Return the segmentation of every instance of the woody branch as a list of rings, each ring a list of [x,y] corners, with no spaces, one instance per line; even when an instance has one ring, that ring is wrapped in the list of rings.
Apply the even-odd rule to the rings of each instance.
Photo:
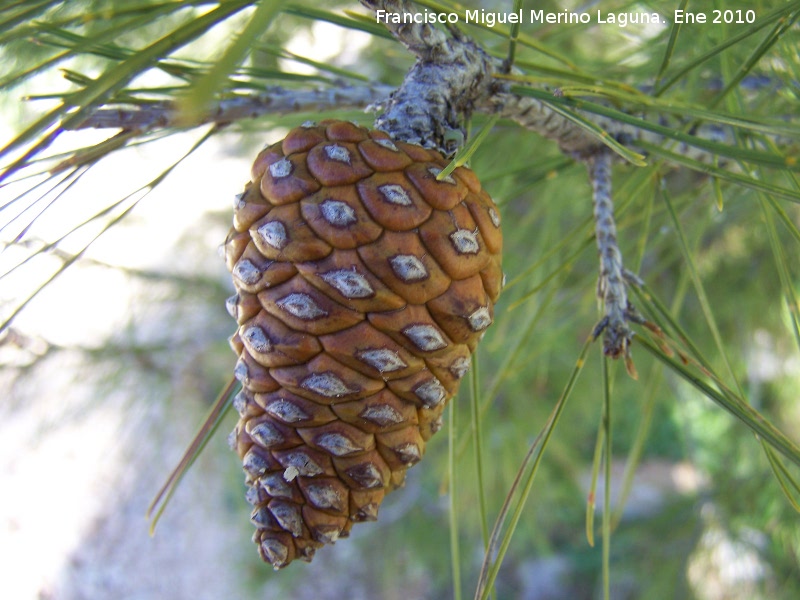
[[[604,146],[599,139],[554,110],[541,100],[512,93],[510,85],[493,76],[510,71],[501,60],[491,57],[468,37],[453,29],[450,36],[428,24],[396,24],[389,21],[385,26],[418,60],[399,89],[383,84],[354,84],[336,81],[331,86],[317,89],[301,89],[272,86],[259,94],[239,95],[217,101],[198,119],[188,123],[172,101],[139,105],[110,103],[89,113],[84,120],[68,125],[69,130],[93,128],[118,128],[143,132],[174,127],[188,128],[211,123],[222,125],[261,116],[373,107],[383,109],[376,125],[405,139],[444,150],[441,138],[450,130],[458,128],[463,119],[475,113],[498,114],[557,143],[564,152],[583,160]],[[663,142],[663,137],[630,125],[589,113],[581,113],[582,117],[598,125],[612,137],[634,145],[639,139],[654,143]],[[370,10],[402,15],[413,12],[405,0],[359,0]],[[695,131],[698,138],[726,141],[732,137],[729,132],[718,127],[701,127]],[[682,144],[680,153],[708,157],[707,152]]]

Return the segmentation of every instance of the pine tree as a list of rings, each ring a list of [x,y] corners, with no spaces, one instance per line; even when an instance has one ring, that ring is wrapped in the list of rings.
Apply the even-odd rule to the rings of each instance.
[[[399,552],[436,573],[437,594],[475,588],[477,597],[515,595],[507,574],[540,551],[558,551],[589,564],[587,576],[576,570],[576,593],[596,578],[609,598],[618,575],[632,571],[636,597],[662,597],[686,589],[706,598],[690,569],[708,541],[699,532],[714,528],[739,541],[755,529],[764,537],[755,551],[765,574],[738,592],[792,598],[798,593],[797,467],[800,461],[794,403],[800,345],[797,250],[800,234],[797,100],[800,93],[799,2],[760,2],[741,9],[713,2],[636,4],[609,0],[586,12],[572,2],[547,8],[514,3],[375,0],[330,3],[253,1],[64,3],[40,0],[0,7],[0,44],[8,68],[0,80],[7,110],[20,112],[21,127],[0,153],[3,158],[3,247],[10,259],[0,277],[10,284],[45,255],[58,265],[4,306],[0,317],[5,343],[23,346],[29,337],[15,323],[42,290],[88,257],[95,241],[115,234],[148,192],[181,175],[179,165],[210,139],[224,139],[236,151],[279,141],[306,120],[355,121],[386,139],[438,155],[437,185],[445,177],[467,188],[467,165],[503,215],[505,285],[490,317],[494,322],[474,354],[460,394],[444,414],[445,431],[414,470],[427,491],[437,487],[449,494],[449,526],[437,520],[430,496],[384,532]],[[120,156],[136,170],[136,152],[190,135],[193,142],[186,155],[134,189],[109,188],[100,208],[64,207],[61,193]],[[638,470],[661,460],[691,462],[707,482],[640,522],[632,522],[624,504]],[[253,432],[254,393],[239,367],[244,396],[231,383],[163,493],[168,496],[233,404],[241,414],[238,448],[246,462]],[[238,316],[255,293],[240,260],[251,238],[239,238],[265,215],[248,213],[239,199],[236,219],[245,224],[228,238],[228,262],[240,295],[232,304]],[[333,58],[298,54],[294,42],[327,29],[342,33],[343,49]],[[246,363],[261,341],[247,316],[232,346]],[[387,588],[403,589],[404,579],[389,557],[373,557]],[[253,486],[254,517],[305,541],[292,525],[257,511],[268,503]],[[307,265],[317,241],[346,252],[318,231],[290,263]],[[303,438],[301,429],[272,421],[263,435]],[[659,23],[618,25],[608,15],[658,15]],[[617,501],[601,484],[624,464]],[[57,230],[39,231],[36,224],[61,211],[67,215]],[[450,544],[424,542],[433,527],[448,535]],[[707,23],[687,23],[680,10],[706,16]],[[261,235],[284,249],[276,226]],[[251,175],[245,166],[240,181],[229,182],[232,196]],[[589,471],[588,502],[578,471]],[[601,523],[594,524],[595,503],[603,507]],[[291,561],[265,553],[276,567]],[[493,282],[481,278],[494,304]],[[264,245],[257,259],[275,260]],[[260,162],[262,176],[276,158]],[[216,286],[200,277],[190,285]],[[85,143],[87,130],[103,134]],[[304,190],[297,207],[316,190]],[[176,290],[190,284],[175,277]],[[52,83],[59,69],[65,83]]]

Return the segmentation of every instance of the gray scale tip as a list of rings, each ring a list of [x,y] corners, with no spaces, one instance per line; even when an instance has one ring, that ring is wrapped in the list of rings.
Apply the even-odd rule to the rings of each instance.
[[[278,161],[274,163],[269,166],[269,171],[272,177],[276,179],[284,178],[288,176],[292,173],[293,169],[293,165],[287,158],[283,158]]]
[[[393,271],[398,278],[405,282],[410,282],[419,281],[427,278],[428,274],[427,270],[419,258],[413,255],[398,255],[389,259],[390,264]]]

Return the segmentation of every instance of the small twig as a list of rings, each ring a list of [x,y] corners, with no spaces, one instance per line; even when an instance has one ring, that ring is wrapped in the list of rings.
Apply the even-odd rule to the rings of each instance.
[[[604,305],[604,316],[595,330],[595,337],[604,332],[604,353],[613,358],[628,357],[630,344],[633,334],[627,323],[635,313],[627,299],[626,281],[632,274],[623,268],[621,252],[618,245],[611,190],[611,158],[610,151],[600,150],[587,161],[592,183],[595,227],[600,267],[597,292]]]
[[[249,118],[255,118],[270,114],[283,114],[355,108],[361,109],[383,101],[394,91],[392,86],[376,84],[372,85],[340,85],[336,87],[307,90],[301,90],[273,87],[258,95],[236,97],[222,100],[197,120],[186,122],[172,103],[158,103],[132,107],[108,108],[98,109],[82,122],[73,125],[68,129],[109,128],[136,129],[143,132],[170,127],[194,127],[209,123],[223,124]]]
[[[587,130],[579,127],[539,100],[534,98],[516,95],[504,89],[486,99],[485,104],[479,106],[478,109],[497,113],[516,122],[520,125],[558,143],[562,151],[577,158],[583,159],[595,153],[603,145],[596,136],[591,135]],[[616,139],[624,133],[628,136],[632,133],[621,124],[607,119],[600,125]],[[582,114],[587,119],[597,123],[600,119],[596,115]]]

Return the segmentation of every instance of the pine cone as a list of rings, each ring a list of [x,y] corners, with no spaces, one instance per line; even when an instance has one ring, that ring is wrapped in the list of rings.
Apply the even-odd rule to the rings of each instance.
[[[338,120],[295,127],[282,141],[263,150],[253,163],[251,179],[235,205],[234,226],[226,240],[226,261],[237,291],[227,305],[240,327],[230,342],[239,357],[234,373],[244,387],[233,403],[241,416],[230,440],[243,462],[259,555],[278,570],[297,558],[310,561],[316,549],[347,535],[355,522],[376,520],[384,494],[403,484],[406,470],[422,458],[427,440],[441,427],[441,414],[468,368],[470,356],[493,317],[493,305],[501,289],[501,236],[498,210],[471,170],[460,168],[438,182],[436,177],[449,162],[435,151],[389,139],[389,135]]]

